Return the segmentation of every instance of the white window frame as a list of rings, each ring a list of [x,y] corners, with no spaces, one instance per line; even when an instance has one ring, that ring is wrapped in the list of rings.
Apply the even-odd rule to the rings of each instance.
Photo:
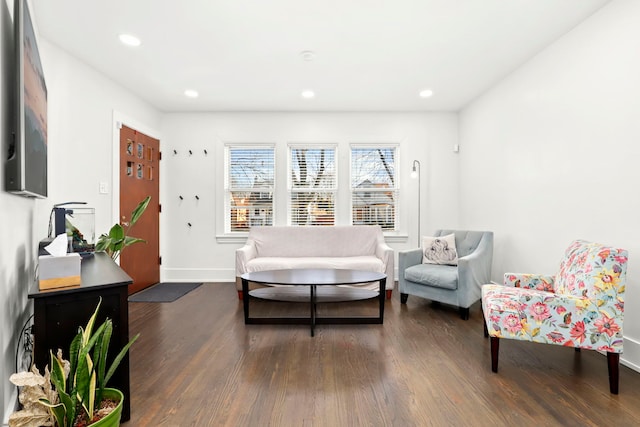
[[[349,184],[350,196],[349,223],[352,225],[358,225],[354,220],[354,197],[357,192],[364,192],[364,190],[358,188],[358,186],[354,186],[353,179],[353,161],[354,163],[353,154],[354,150],[375,150],[380,149],[393,150],[394,154],[393,157],[394,161],[393,168],[393,186],[380,188],[367,188],[366,193],[382,194],[391,192],[393,196],[393,215],[392,228],[388,228],[388,224],[381,224],[378,221],[374,222],[367,222],[367,224],[378,224],[382,225],[383,232],[388,233],[395,233],[399,231],[399,199],[400,194],[399,189],[399,144],[395,143],[352,143],[349,147]],[[389,214],[385,212],[376,212],[376,216]]]
[[[276,211],[275,207],[276,205],[275,197],[276,193],[277,168],[276,159],[276,146],[272,143],[229,143],[224,146],[224,225],[225,233],[230,235],[247,234],[249,229],[252,225],[272,225],[275,223]],[[231,212],[232,208],[231,203],[231,196],[232,192],[242,192],[255,193],[256,188],[247,186],[232,187],[231,178],[231,172],[230,155],[232,150],[271,150],[273,154],[273,174],[271,186],[266,187],[259,193],[271,193],[271,222],[265,219],[263,224],[259,224],[256,222],[259,218],[252,218],[250,213],[251,207],[247,208],[247,216],[248,228],[245,230],[231,230]]]
[[[293,197],[294,193],[306,193],[311,192],[324,193],[328,193],[332,194],[333,202],[333,225],[337,224],[336,211],[336,206],[338,194],[338,145],[334,143],[289,143],[287,151],[287,185],[288,189],[287,200],[287,221],[288,225],[305,226],[300,224],[294,224],[293,217]],[[323,187],[319,189],[315,189],[312,187],[305,186],[295,187],[293,181],[293,165],[292,154],[293,150],[299,150],[301,149],[318,150],[323,149],[333,151],[333,166],[334,172],[333,187]],[[326,224],[312,224],[305,225],[328,225]]]

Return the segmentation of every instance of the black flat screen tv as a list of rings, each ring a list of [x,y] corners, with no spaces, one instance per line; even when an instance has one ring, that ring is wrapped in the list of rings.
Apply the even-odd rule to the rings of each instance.
[[[14,0],[14,16],[15,36],[14,40],[15,54],[15,83],[13,128],[5,168],[5,189],[9,192],[29,197],[47,198],[47,89],[32,21],[26,0]]]

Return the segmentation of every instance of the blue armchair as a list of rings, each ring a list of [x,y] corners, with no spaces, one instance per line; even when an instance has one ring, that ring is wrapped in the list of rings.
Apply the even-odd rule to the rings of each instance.
[[[460,315],[463,320],[467,320],[469,316],[469,306],[481,299],[481,286],[490,282],[493,251],[493,232],[481,231],[449,230],[437,230],[433,237],[438,237],[454,234],[458,260],[457,265],[447,265],[422,263],[423,257],[423,248],[399,252],[399,265],[398,274],[401,303],[406,304],[409,295],[412,295],[459,307]]]

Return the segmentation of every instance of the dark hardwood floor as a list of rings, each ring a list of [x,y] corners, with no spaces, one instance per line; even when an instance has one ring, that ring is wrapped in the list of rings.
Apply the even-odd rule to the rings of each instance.
[[[130,334],[141,333],[139,341],[131,348],[131,419],[125,426],[501,426],[640,426],[640,373],[621,365],[619,395],[609,394],[606,357],[590,350],[576,353],[572,348],[501,340],[499,373],[491,373],[489,340],[484,338],[479,304],[472,307],[469,321],[460,320],[457,309],[410,296],[407,305],[400,305],[397,289],[385,308],[385,325],[320,325],[312,339],[308,326],[264,325],[244,326],[242,307],[233,284],[205,284],[173,303],[129,303]],[[323,315],[346,313],[364,314],[375,313],[377,301],[325,305],[319,308]],[[270,302],[256,305],[266,316],[297,309],[306,314],[306,306]]]

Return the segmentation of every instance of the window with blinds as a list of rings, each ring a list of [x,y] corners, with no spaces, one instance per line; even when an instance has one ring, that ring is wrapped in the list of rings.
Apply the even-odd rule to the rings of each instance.
[[[319,225],[335,225],[335,197],[337,189],[335,147],[319,147],[289,146],[289,195],[289,224],[296,226]]]
[[[274,146],[225,146],[225,186],[226,232],[241,232],[248,231],[251,226],[264,225],[273,226],[273,203],[275,162]]]
[[[351,146],[351,161],[352,225],[379,225],[386,231],[397,229],[397,223],[396,207],[398,196],[396,173],[396,147],[387,146],[373,147],[365,147]]]

